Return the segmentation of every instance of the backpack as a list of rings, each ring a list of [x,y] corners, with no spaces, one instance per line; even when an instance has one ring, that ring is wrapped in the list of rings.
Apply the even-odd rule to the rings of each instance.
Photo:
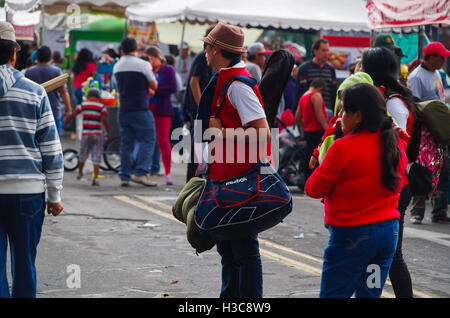
[[[443,161],[444,151],[442,147],[437,143],[435,138],[431,131],[434,129],[430,128],[431,122],[430,118],[436,112],[428,108],[425,115],[423,109],[427,106],[429,106],[431,101],[421,103],[425,106],[420,106],[416,104],[417,119],[415,116],[412,127],[411,139],[408,144],[408,148],[406,152],[408,158],[408,162],[412,163],[408,172],[408,180],[411,190],[412,196],[421,195],[425,196],[433,193],[437,186]],[[409,106],[400,94],[393,94],[388,97],[388,99],[395,97],[401,99],[411,112]],[[433,122],[440,121],[435,119]],[[443,112],[441,110],[437,112]],[[427,116],[428,120],[425,119]]]
[[[281,99],[289,81],[295,60],[293,55],[287,49],[281,49],[273,52],[267,61],[261,80],[258,86],[261,96],[268,124],[271,129],[276,127],[275,119],[277,114]]]
[[[446,146],[450,145],[450,109],[445,103],[440,100],[436,99],[417,103],[417,109],[419,114],[423,119],[423,120],[436,142],[440,145]]]
[[[420,132],[420,138],[419,149],[417,157],[411,166],[408,175],[408,179],[411,189],[412,195],[423,195],[425,196],[433,193],[437,186],[443,161],[444,153],[443,149],[437,145],[431,133],[428,129],[426,125],[421,125]]]

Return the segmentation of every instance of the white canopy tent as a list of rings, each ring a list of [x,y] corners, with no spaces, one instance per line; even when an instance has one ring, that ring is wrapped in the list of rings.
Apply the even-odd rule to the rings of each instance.
[[[285,29],[301,29],[351,31],[368,31],[366,4],[365,0],[322,0],[320,3],[308,0],[244,0],[161,0],[153,3],[132,5],[126,9],[126,16],[130,19],[145,21],[167,22],[181,20],[215,23],[219,21],[237,25],[255,27]]]
[[[148,3],[158,1],[156,0],[6,0],[6,4],[10,9],[15,10],[23,11],[24,10],[30,10],[37,6],[41,5],[48,6],[52,5],[63,6],[67,6],[71,4],[86,5],[91,5],[107,7],[127,7],[130,5],[141,2],[146,2]]]

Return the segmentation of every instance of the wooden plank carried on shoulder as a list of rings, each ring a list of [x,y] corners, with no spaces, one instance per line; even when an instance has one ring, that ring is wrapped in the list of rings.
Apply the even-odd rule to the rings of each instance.
[[[63,74],[61,75],[56,77],[52,79],[41,84],[41,86],[43,86],[47,93],[51,92],[66,84],[67,83],[69,78],[69,74]]]

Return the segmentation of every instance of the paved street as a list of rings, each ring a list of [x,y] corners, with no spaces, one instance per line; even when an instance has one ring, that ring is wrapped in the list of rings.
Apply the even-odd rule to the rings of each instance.
[[[128,188],[120,188],[117,174],[101,171],[100,187],[90,186],[90,176],[77,182],[75,172],[66,172],[64,179],[63,202],[65,209],[59,217],[46,216],[37,258],[38,280],[38,298],[65,297],[90,298],[103,297],[175,297],[185,298],[218,297],[220,288],[220,259],[215,248],[197,256],[185,238],[186,226],[172,218],[171,208],[185,181],[185,166],[175,165],[173,169],[175,185],[166,187],[163,176],[155,180],[159,184],[156,189],[133,184]],[[283,223],[261,234],[260,240],[264,277],[264,296],[271,298],[317,298],[319,293],[322,256],[329,235],[323,224],[323,209],[321,201],[308,198],[292,189],[294,200],[294,210]],[[431,223],[427,206],[427,214],[423,225],[406,225],[404,244],[405,258],[411,272],[416,297],[450,297],[450,226]],[[66,133],[62,138],[63,148],[73,147],[74,143]],[[393,292],[389,282],[383,293],[383,297],[393,297]],[[89,176],[91,165],[87,163],[85,175]]]

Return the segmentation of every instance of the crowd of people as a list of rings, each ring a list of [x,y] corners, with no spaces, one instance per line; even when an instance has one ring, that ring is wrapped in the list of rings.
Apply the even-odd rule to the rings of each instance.
[[[420,223],[424,217],[426,196],[412,193],[406,165],[417,160],[410,148],[419,147],[412,142],[417,115],[416,102],[434,99],[445,101],[443,85],[439,71],[450,52],[438,41],[424,46],[424,60],[408,75],[406,87],[399,79],[401,50],[384,36],[379,46],[365,50],[349,76],[339,86],[334,68],[328,63],[330,43],[323,39],[316,40],[311,47],[312,60],[295,66],[281,103],[284,111],[291,110],[295,122],[303,132],[307,146],[305,194],[313,198],[324,198],[324,222],[330,233],[328,245],[325,250],[319,297],[380,297],[386,278],[390,277],[396,297],[413,297],[411,277],[402,255],[403,228],[407,208],[412,200],[411,223]],[[121,140],[120,157],[120,186],[127,187],[132,182],[155,188],[154,178],[159,172],[159,163],[162,158],[167,186],[175,183],[171,174],[172,153],[170,135],[171,129],[187,121],[194,136],[195,119],[202,119],[208,127],[218,129],[221,139],[214,139],[215,147],[222,141],[236,147],[234,138],[227,138],[228,128],[256,129],[259,143],[270,149],[270,131],[258,85],[271,52],[260,41],[245,49],[243,29],[220,22],[207,30],[203,41],[204,49],[192,58],[186,43],[179,45],[179,57],[165,56],[156,44],[140,49],[135,39],[128,36],[121,41],[120,52],[104,51],[104,58],[114,65],[109,80],[119,95],[118,122]],[[110,134],[100,89],[91,86],[86,92],[83,85],[90,78],[96,76],[97,67],[91,51],[84,49],[79,51],[72,70],[74,110],[66,85],[48,94],[39,84],[61,74],[61,70],[52,63],[52,52],[46,45],[35,49],[35,64],[21,72],[15,68],[21,47],[17,44],[12,26],[7,23],[0,23],[0,116],[7,119],[0,121],[0,156],[10,156],[13,150],[24,161],[19,165],[17,159],[3,159],[0,169],[0,203],[10,208],[0,210],[0,297],[10,296],[6,276],[6,236],[12,238],[15,263],[12,297],[36,297],[36,279],[34,263],[45,211],[56,216],[63,210],[59,193],[62,187],[63,165],[61,146],[58,136],[64,123],[68,123],[80,113],[84,117],[78,178],[82,178],[84,163],[90,154],[94,165],[93,186],[98,186],[98,170],[104,135],[108,139]],[[222,266],[221,297],[263,297],[262,265],[257,234],[240,240],[219,242],[217,246]],[[449,223],[447,215],[448,199],[447,148],[443,150],[439,182],[432,196],[432,222]],[[206,176],[220,182],[251,170],[257,164],[249,161],[240,162],[236,159],[232,162],[211,162]],[[367,284],[368,266],[379,266],[381,284],[372,287]],[[237,75],[254,78],[257,82],[250,86],[237,80],[227,87],[227,81]],[[187,166],[187,181],[198,173],[198,166],[191,160]],[[22,213],[34,213],[28,217],[16,217],[20,203],[26,201],[29,206]],[[12,233],[4,220],[17,223]],[[224,87],[227,91],[218,105],[219,93]]]

